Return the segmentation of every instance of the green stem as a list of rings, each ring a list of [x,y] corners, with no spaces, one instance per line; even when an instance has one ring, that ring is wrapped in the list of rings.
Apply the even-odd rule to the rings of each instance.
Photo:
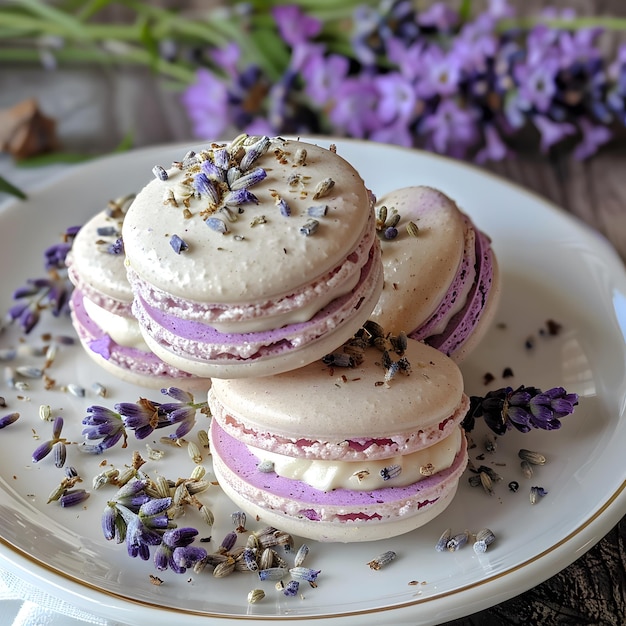
[[[626,30],[626,18],[613,17],[609,16],[593,16],[579,17],[572,19],[550,19],[544,18],[540,17],[524,17],[520,18],[504,19],[499,22],[497,28],[499,32],[515,29],[529,30],[538,25],[543,24],[555,29],[572,30],[579,30],[585,28],[590,28],[599,27],[608,30],[615,31]]]
[[[101,63],[105,64],[126,63],[149,67],[153,68],[155,72],[184,84],[192,83],[196,73],[188,67],[168,62],[160,58],[155,59],[145,50],[127,46],[124,52],[120,51],[113,53],[93,48],[74,47],[67,45],[63,48],[54,51],[54,56],[62,63]],[[39,51],[28,48],[0,48],[0,61],[7,62],[21,62],[36,63],[40,62]]]

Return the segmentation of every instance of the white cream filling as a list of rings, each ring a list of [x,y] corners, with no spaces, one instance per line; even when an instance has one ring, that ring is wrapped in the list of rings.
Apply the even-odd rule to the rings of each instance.
[[[295,306],[291,311],[274,315],[230,322],[211,322],[211,326],[221,333],[233,333],[262,332],[269,329],[278,328],[288,325],[306,322],[312,318],[316,313],[336,299],[352,291],[358,283],[360,275],[357,270],[349,280],[330,289],[317,299],[306,305]]]
[[[148,352],[150,351],[141,334],[138,323],[135,319],[121,316],[106,310],[87,298],[83,298],[83,304],[85,309],[90,318],[118,344],[122,346],[136,348]]]
[[[365,491],[389,487],[397,487],[410,485],[451,466],[461,446],[463,435],[460,428],[456,428],[450,436],[427,448],[404,456],[399,455],[386,459],[343,462],[338,461],[311,460],[284,456],[249,446],[249,450],[262,462],[273,462],[274,470],[279,476],[304,482],[310,486],[321,491],[329,491],[335,489],[346,489],[356,491]],[[386,472],[395,475],[387,480],[383,476]]]

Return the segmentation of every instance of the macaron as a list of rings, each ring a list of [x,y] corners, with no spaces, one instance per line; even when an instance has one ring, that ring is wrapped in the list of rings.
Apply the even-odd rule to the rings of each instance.
[[[437,189],[424,186],[414,186],[395,190],[381,197],[376,205],[377,225],[381,238],[385,281],[383,291],[371,317],[393,332],[405,331],[412,338],[424,341],[459,362],[466,358],[478,344],[490,326],[497,309],[500,291],[500,280],[497,262],[489,237],[475,226],[470,217],[462,212],[454,201]]]
[[[215,474],[223,490],[239,508],[286,532],[322,541],[350,542],[383,539],[414,530],[440,514],[450,504],[467,463],[466,439],[460,425],[469,405],[458,366],[442,352],[410,338],[402,355],[368,346],[367,333],[363,333],[326,358],[299,369],[274,376],[250,379],[214,380],[208,398],[213,417],[209,433]]]
[[[270,375],[307,365],[343,343],[366,321],[382,290],[382,267],[373,209],[374,199],[356,170],[333,150],[300,141],[242,136],[228,144],[214,143],[196,153],[191,151],[168,169],[155,165],[155,178],[137,195],[124,220],[123,235],[128,275],[134,295],[133,310],[149,348],[163,360],[180,369],[199,376],[229,378]]]
[[[121,233],[125,210],[131,198],[123,198],[110,203],[110,207],[93,216],[80,230],[74,240],[67,258],[68,274],[74,286],[71,301],[71,312],[73,325],[87,354],[106,370],[120,378],[137,385],[155,388],[174,384],[188,388],[194,377],[164,362],[151,352],[145,343],[131,309],[133,296],[126,274]],[[210,381],[204,381],[203,388],[207,388]]]

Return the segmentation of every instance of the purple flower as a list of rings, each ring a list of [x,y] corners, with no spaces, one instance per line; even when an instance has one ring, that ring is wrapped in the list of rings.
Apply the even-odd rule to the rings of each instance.
[[[284,595],[288,597],[294,597],[298,594],[299,588],[299,580],[290,580],[285,586],[283,590]]]
[[[217,206],[220,202],[220,191],[214,181],[210,179],[204,171],[200,171],[193,179],[193,183],[196,193],[203,196],[206,196],[212,205]]]
[[[425,43],[420,41],[415,42],[409,45],[404,41],[398,38],[390,38],[387,43],[387,52],[389,60],[397,67],[399,72],[409,80],[413,82],[425,72],[424,54],[427,47]]]
[[[576,159],[583,160],[591,156],[596,153],[598,148],[610,140],[612,136],[611,132],[608,128],[598,125],[594,125],[589,119],[582,117],[579,122],[579,126],[582,133],[582,141],[577,146],[574,151],[574,156]]]
[[[65,262],[67,255],[71,248],[71,242],[64,242],[62,243],[56,244],[48,248],[44,251],[45,267],[46,270],[59,269],[65,269]]]
[[[603,28],[582,28],[573,32],[563,31],[559,32],[557,41],[559,62],[562,68],[567,68],[580,61],[589,62],[595,60],[600,59],[601,53],[596,44],[597,39],[603,32]]]
[[[485,397],[471,396],[470,401],[470,409],[463,421],[463,428],[469,433],[474,427],[476,417],[483,417],[487,426],[498,435],[502,435],[512,428],[524,433],[534,429],[552,430],[560,428],[561,424],[560,420],[573,412],[578,403],[578,395],[574,393],[568,393],[563,387],[556,387],[543,392],[535,387],[521,386],[515,390],[510,387],[503,388],[488,392]]]
[[[508,154],[510,152],[502,140],[496,128],[493,124],[487,124],[484,129],[485,146],[476,154],[475,159],[476,162],[481,164],[489,160],[492,161],[502,161]]]
[[[151,498],[144,492],[147,485],[146,481],[137,479],[128,482],[119,489],[110,503],[112,503],[120,508],[120,512],[125,513],[126,509],[131,513],[136,513],[140,510],[141,506],[150,501]]]
[[[456,27],[459,22],[459,14],[443,2],[436,2],[427,9],[419,13],[417,17],[417,23],[424,26],[443,32],[450,31]]]
[[[176,234],[173,234],[170,240],[170,245],[176,254],[179,254],[184,251],[188,250],[188,245],[181,237]]]
[[[277,5],[271,9],[272,14],[282,39],[289,45],[294,47],[315,37],[320,33],[323,24],[317,19],[304,13],[301,8],[295,5]]]
[[[62,417],[56,417],[53,422],[52,431],[52,438],[38,446],[32,454],[32,460],[36,463],[40,461],[48,455],[54,448],[56,443],[61,443],[65,444],[65,439],[61,438],[61,435],[64,422]]]
[[[124,253],[124,249],[123,240],[120,238],[118,238],[107,247],[107,253],[114,255],[119,255]]]
[[[232,81],[236,80],[238,63],[240,59],[241,53],[240,49],[237,43],[231,41],[222,48],[217,48],[211,51],[211,57],[215,64],[228,74],[229,77]]]
[[[498,48],[498,41],[494,33],[495,21],[491,15],[484,13],[471,22],[464,24],[458,36],[454,40],[451,47],[451,52],[459,61],[464,71],[482,72],[486,69],[487,61],[495,56]]]
[[[192,429],[196,422],[196,416],[198,409],[202,412],[208,412],[208,406],[206,401],[202,402],[195,402],[193,395],[185,390],[172,386],[161,390],[162,393],[178,401],[160,405],[160,411],[166,415],[169,424],[173,425],[177,425],[176,431],[169,436],[173,439],[178,439],[184,436]]]
[[[134,558],[138,556],[143,560],[148,560],[150,557],[150,546],[157,546],[161,544],[161,535],[157,532],[147,527],[141,520],[138,515],[134,515],[127,524],[126,535],[126,540],[128,555]]]
[[[101,525],[105,539],[111,540],[118,536],[119,539],[118,526],[116,522],[118,515],[114,505],[109,503],[105,508],[101,518]],[[122,539],[117,543],[121,543]]]
[[[462,57],[455,52],[445,53],[442,49],[437,46],[431,46],[425,50],[423,57],[423,62],[426,68],[419,81],[416,86],[416,92],[418,96],[425,98],[429,98],[437,95],[442,96],[451,96],[457,92],[461,77]]]
[[[154,556],[155,567],[159,570],[163,571],[169,568],[176,573],[184,573],[188,567],[192,567],[196,562],[206,557],[207,553],[203,548],[199,547],[191,546],[198,532],[195,528],[176,528],[165,531],[162,537],[162,543],[157,549]]]
[[[553,58],[548,58],[534,64],[521,64],[516,66],[514,76],[519,85],[520,94],[522,98],[533,106],[541,113],[545,113],[548,109],[557,91],[556,81],[556,77],[559,66],[558,60]]]
[[[380,127],[370,133],[370,139],[377,142],[388,143],[409,147],[413,147],[414,138],[410,124],[402,118],[399,118],[392,123],[388,125]]]
[[[188,87],[183,94],[182,101],[193,126],[194,134],[198,137],[212,140],[221,136],[231,122],[229,111],[229,98],[227,86],[210,71],[204,68],[199,68],[196,74],[196,82]]]
[[[351,42],[353,51],[359,62],[366,66],[372,66],[376,59],[376,54],[383,50],[373,48],[371,42],[378,39],[376,36],[383,23],[382,17],[378,11],[372,7],[365,5],[358,5],[355,9],[353,15],[353,32],[351,36]]]
[[[26,334],[30,333],[40,320],[40,313],[44,310],[49,310],[55,317],[68,310],[68,302],[72,287],[64,272],[56,269],[52,269],[48,278],[28,279],[26,284],[13,292],[13,300],[23,300],[10,307],[8,314],[10,321],[18,321],[22,329]]]
[[[303,65],[301,72],[305,82],[305,92],[310,99],[315,103],[323,105],[332,100],[336,97],[342,83],[347,75],[349,67],[349,63],[347,58],[339,55],[333,54],[326,56],[321,51],[311,55]]]
[[[405,121],[410,121],[415,112],[416,102],[417,98],[414,85],[410,82],[401,74],[397,72],[388,72],[390,73],[380,75],[375,78],[375,83],[376,87],[379,92],[377,111],[379,119],[384,125],[392,122],[398,118]]]
[[[576,132],[575,127],[569,123],[560,123],[554,122],[546,116],[539,115],[535,115],[531,118],[538,129],[541,135],[540,147],[543,152],[547,152],[551,146],[563,139],[563,138]]]
[[[66,492],[59,498],[59,502],[62,507],[65,508],[78,505],[88,499],[91,494],[84,489],[74,489]]]
[[[496,20],[504,19],[513,17],[515,12],[513,8],[508,4],[508,0],[489,0],[487,12],[490,16]]]
[[[127,438],[123,420],[120,414],[102,406],[91,406],[86,409],[88,414],[81,423],[87,427],[83,429],[82,433],[88,441],[100,440],[99,444],[82,444],[81,450],[93,454],[99,454],[112,447],[123,438],[125,447]]]
[[[377,95],[375,86],[365,76],[346,78],[339,87],[335,96],[333,106],[328,115],[334,125],[350,136],[358,138],[366,137],[370,131],[374,130],[381,125],[376,115]]]
[[[188,568],[193,566],[197,562],[201,560],[207,556],[207,552],[202,547],[194,546],[188,546],[184,547],[178,547],[173,550],[172,557],[172,561],[176,566],[179,571],[184,572]]]
[[[441,100],[435,112],[426,117],[422,123],[421,130],[428,136],[433,148],[436,152],[458,156],[462,156],[469,145],[476,140],[476,116],[474,112],[460,108],[453,99]]]
[[[161,410],[160,405],[142,397],[137,403],[119,403],[114,406],[120,415],[125,427],[134,431],[136,439],[145,439],[156,429],[169,425],[165,411]]]

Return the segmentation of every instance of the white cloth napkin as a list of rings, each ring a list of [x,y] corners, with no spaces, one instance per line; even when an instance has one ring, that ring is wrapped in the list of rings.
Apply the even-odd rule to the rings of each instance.
[[[121,626],[120,623],[92,615],[59,599],[55,598],[6,571],[0,571],[0,625],[5,626],[82,626],[89,624],[100,626]]]

